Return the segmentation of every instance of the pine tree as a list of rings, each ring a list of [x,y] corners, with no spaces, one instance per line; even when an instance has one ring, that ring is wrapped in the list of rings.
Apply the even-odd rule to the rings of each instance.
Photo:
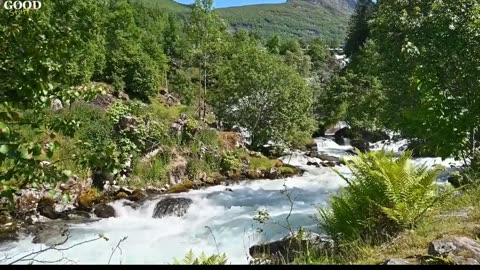
[[[376,5],[370,0],[359,0],[356,7],[354,14],[353,14],[349,23],[349,31],[344,49],[347,57],[352,57],[356,56],[367,39],[370,31],[369,27],[368,22],[374,14],[376,9]]]

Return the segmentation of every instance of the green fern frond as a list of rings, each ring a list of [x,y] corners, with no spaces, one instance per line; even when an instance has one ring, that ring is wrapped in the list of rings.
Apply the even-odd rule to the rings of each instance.
[[[358,152],[358,156],[346,164],[351,171],[353,176],[348,178],[337,172],[347,183],[346,187],[340,190],[338,194],[331,197],[329,202],[331,210],[320,209],[321,227],[333,237],[340,237],[344,240],[350,241],[364,237],[372,237],[365,235],[366,231],[374,235],[384,235],[390,233],[394,233],[398,230],[415,226],[431,207],[442,200],[445,196],[437,196],[435,182],[441,171],[440,167],[429,169],[424,166],[415,166],[411,161],[412,152],[405,152],[400,157],[396,157],[391,153],[383,151],[362,153]]]

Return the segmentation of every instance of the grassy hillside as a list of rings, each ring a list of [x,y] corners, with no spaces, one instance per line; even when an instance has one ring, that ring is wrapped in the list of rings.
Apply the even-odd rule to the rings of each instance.
[[[144,3],[145,6],[153,8],[158,8],[165,9],[171,12],[178,13],[186,13],[190,11],[190,7],[187,5],[180,4],[172,0],[139,0],[138,2]]]
[[[259,34],[262,38],[267,38],[274,33],[278,33],[285,38],[303,38],[320,37],[337,44],[343,42],[347,27],[348,19],[354,7],[356,0],[290,0],[286,3],[282,4],[270,4],[256,5],[217,9],[221,16],[231,25],[234,30],[243,29],[248,29]],[[179,4],[171,0],[140,0],[150,7],[161,8],[177,13],[187,13],[191,10],[189,6]]]

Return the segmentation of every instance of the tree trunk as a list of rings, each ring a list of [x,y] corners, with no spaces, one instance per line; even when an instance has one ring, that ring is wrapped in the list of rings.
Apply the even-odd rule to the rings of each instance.
[[[206,122],[206,103],[207,85],[207,76],[206,59],[206,55],[204,58],[204,81],[203,98],[203,108],[202,106],[203,112],[203,121]]]

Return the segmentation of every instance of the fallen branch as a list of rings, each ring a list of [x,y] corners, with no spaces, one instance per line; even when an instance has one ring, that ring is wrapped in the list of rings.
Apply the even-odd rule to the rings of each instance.
[[[117,249],[120,251],[120,256],[122,256],[122,252],[123,252],[121,248],[120,247],[121,243],[125,241],[128,237],[126,236],[119,240],[119,241],[114,249],[113,249],[108,261],[108,263],[109,265],[114,254]]]
[[[108,240],[104,235],[100,235],[96,238],[80,242],[71,246],[63,248],[59,247],[67,243],[70,238],[70,234],[68,232],[64,232],[66,238],[62,241],[58,243],[52,245],[44,249],[43,249],[29,253],[7,264],[12,265],[16,263],[23,262],[30,262],[31,265],[35,262],[40,263],[57,263],[66,260],[72,262],[72,260],[68,259],[63,255],[62,251],[66,251],[78,246],[81,245],[92,242],[102,239]],[[39,255],[46,252],[51,250],[60,252],[63,256],[59,259],[50,261],[36,259]],[[19,255],[18,254],[11,257],[7,257],[4,259],[2,261],[11,259]]]

